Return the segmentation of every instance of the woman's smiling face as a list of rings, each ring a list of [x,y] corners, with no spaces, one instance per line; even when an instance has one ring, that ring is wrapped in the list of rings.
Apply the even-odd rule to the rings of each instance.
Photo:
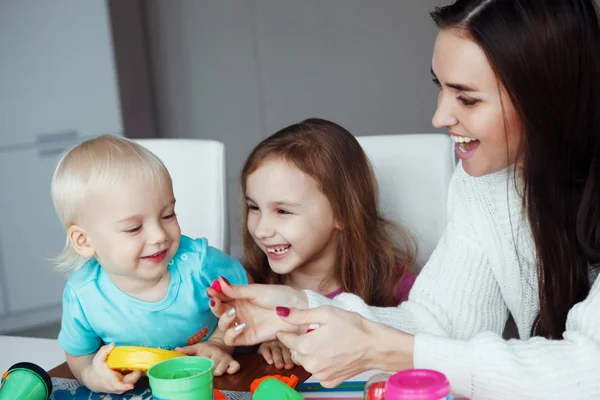
[[[456,153],[461,160],[465,171],[472,176],[482,176],[502,170],[517,161],[522,138],[522,131],[518,116],[508,95],[498,80],[483,50],[458,29],[442,29],[437,37],[432,58],[432,72],[435,82],[440,89],[437,108],[431,123],[437,128],[447,128],[456,145]]]

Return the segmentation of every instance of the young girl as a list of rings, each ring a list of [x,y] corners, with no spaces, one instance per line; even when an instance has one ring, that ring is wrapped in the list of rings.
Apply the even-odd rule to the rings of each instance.
[[[220,327],[230,326],[232,313],[240,323],[225,332],[227,343],[249,344],[277,337],[291,349],[297,361],[328,387],[370,369],[394,371],[415,367],[439,370],[447,376],[455,393],[473,399],[600,399],[600,280],[598,276],[600,254],[600,27],[597,7],[593,0],[461,0],[431,13],[440,29],[434,48],[431,69],[440,90],[433,125],[445,129],[456,142],[456,152],[461,160],[452,178],[448,195],[448,222],[445,232],[412,289],[410,299],[397,308],[370,307],[355,295],[343,294],[332,301],[311,291],[299,292],[285,286],[223,286],[222,297],[216,298],[214,311],[221,316]],[[504,340],[501,335],[510,311],[520,334],[519,340]],[[234,314],[220,301],[235,299]],[[312,333],[304,334],[306,324],[320,323]]]
[[[56,211],[67,232],[67,245],[57,261],[60,271],[72,273],[66,284],[63,297],[63,314],[59,342],[67,354],[67,362],[73,374],[91,390],[98,392],[121,393],[132,388],[141,375],[139,370],[124,376],[108,368],[105,361],[114,346],[128,345],[174,349],[189,355],[202,355],[214,359],[216,375],[236,372],[240,365],[230,357],[232,350],[222,343],[222,332],[216,329],[217,321],[207,305],[206,288],[221,275],[242,284],[247,282],[245,271],[239,262],[207,244],[206,238],[193,240],[182,235],[175,213],[175,202],[170,175],[160,160],[148,150],[129,140],[113,136],[103,136],[75,146],[60,161],[53,176],[51,192]]]
[[[414,261],[413,243],[404,231],[381,216],[378,210],[378,195],[376,181],[367,157],[356,139],[344,128],[332,122],[320,119],[310,119],[282,129],[259,144],[250,154],[241,172],[241,186],[246,206],[243,210],[243,225],[244,265],[255,283],[281,283],[297,289],[311,289],[331,299],[343,292],[355,293],[372,306],[395,306],[405,300],[415,277],[410,271]],[[261,344],[259,350],[267,362],[279,368],[293,368],[290,352],[277,341]]]

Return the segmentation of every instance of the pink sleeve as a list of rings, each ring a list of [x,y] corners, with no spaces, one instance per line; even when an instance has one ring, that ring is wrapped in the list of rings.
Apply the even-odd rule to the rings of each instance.
[[[401,279],[398,285],[398,289],[397,298],[399,304],[407,300],[410,291],[416,279],[416,275],[411,271],[407,270]]]

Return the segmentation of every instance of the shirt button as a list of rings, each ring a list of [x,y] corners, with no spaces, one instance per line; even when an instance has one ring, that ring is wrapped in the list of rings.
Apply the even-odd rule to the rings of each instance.
[[[174,259],[172,259],[169,261],[169,265],[173,265],[174,263]]]
[[[188,258],[186,254],[182,254],[181,256],[181,260],[184,261],[186,261]]]

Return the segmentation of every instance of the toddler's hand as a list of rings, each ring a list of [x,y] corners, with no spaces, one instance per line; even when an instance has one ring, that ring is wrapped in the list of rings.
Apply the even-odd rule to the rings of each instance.
[[[279,369],[284,368],[288,370],[292,369],[294,366],[290,350],[278,340],[275,340],[267,342],[261,344],[258,350],[259,354],[261,354],[268,364],[275,365],[275,367]]]
[[[232,348],[217,340],[210,339],[205,342],[198,343],[193,345],[175,349],[175,351],[188,355],[195,356],[201,356],[209,358],[214,361],[214,376],[221,376],[226,372],[229,374],[235,374],[240,368],[240,363],[233,359],[231,354],[233,350]]]
[[[109,344],[100,348],[94,357],[92,363],[82,371],[82,381],[87,388],[95,392],[120,394],[133,389],[135,384],[143,374],[141,370],[136,370],[124,376],[120,373],[109,368],[106,363],[107,356],[114,349],[114,344]]]

